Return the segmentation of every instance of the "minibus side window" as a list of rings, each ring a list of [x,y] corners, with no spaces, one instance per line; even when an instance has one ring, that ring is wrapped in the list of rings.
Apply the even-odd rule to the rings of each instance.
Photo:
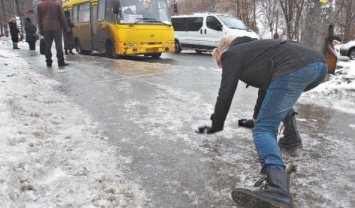
[[[105,19],[105,0],[101,0],[99,1],[98,16],[98,20],[101,21]]]

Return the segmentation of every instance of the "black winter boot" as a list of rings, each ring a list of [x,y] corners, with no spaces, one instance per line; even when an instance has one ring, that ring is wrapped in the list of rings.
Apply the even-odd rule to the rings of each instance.
[[[69,50],[65,49],[65,54],[68,55],[68,51]]]
[[[287,116],[283,121],[284,127],[283,134],[284,136],[280,138],[278,143],[281,148],[290,149],[288,150],[296,149],[302,147],[302,140],[299,133],[297,126],[296,118],[294,117],[299,113],[294,112],[291,116]]]
[[[13,43],[13,49],[21,49],[18,47],[18,43]]]
[[[292,208],[292,198],[289,189],[290,177],[289,173],[279,169],[274,166],[269,166],[266,170],[266,178],[263,178],[256,183],[255,186],[260,186],[266,179],[266,183],[261,190],[253,191],[246,189],[239,189],[233,190],[231,194],[234,201],[239,205],[246,208]]]

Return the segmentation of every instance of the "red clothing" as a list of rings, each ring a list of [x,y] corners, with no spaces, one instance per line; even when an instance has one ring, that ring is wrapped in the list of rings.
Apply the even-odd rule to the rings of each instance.
[[[61,4],[62,3],[57,0],[42,0],[38,3],[37,7],[37,11],[38,23],[40,34],[44,31],[64,30],[65,33],[67,30],[67,24],[63,9]]]

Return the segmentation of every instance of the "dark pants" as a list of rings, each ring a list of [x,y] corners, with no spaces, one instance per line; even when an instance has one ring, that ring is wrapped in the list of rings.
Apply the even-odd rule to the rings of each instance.
[[[68,33],[64,35],[64,49],[67,50],[72,50],[74,47],[73,34],[72,32],[68,32]]]
[[[53,41],[54,40],[56,48],[58,64],[64,63],[64,59],[62,41],[62,31],[60,30],[53,30],[51,31],[43,31],[43,35],[45,44],[45,55],[47,64],[51,64],[52,62],[52,56],[51,49]]]
[[[36,41],[30,41],[28,42],[29,46],[30,51],[31,50],[35,50],[36,48],[36,43],[35,45]]]

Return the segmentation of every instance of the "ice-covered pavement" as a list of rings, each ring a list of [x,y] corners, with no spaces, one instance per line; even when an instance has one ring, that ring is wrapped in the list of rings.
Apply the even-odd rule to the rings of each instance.
[[[72,60],[72,66],[60,71],[55,67],[51,73],[42,73],[47,70],[42,60],[38,64],[35,59],[44,59],[36,52],[25,51],[27,46],[22,42],[20,51],[11,50],[9,41],[0,46],[0,133],[2,140],[0,144],[0,207],[150,207],[234,207],[229,195],[233,187],[251,188],[259,177],[259,166],[254,149],[250,130],[236,127],[236,119],[251,115],[252,107],[242,110],[241,99],[245,95],[238,91],[223,132],[210,136],[196,135],[193,131],[196,126],[208,122],[215,100],[220,72],[194,68],[152,64],[121,60],[117,62],[107,63],[108,68],[101,68],[98,62],[90,62],[90,58],[77,55],[76,59],[86,60],[87,64]],[[299,124],[305,147],[295,152],[284,152],[285,162],[298,165],[298,171],[292,175],[291,186],[295,207],[355,207],[355,202],[352,196],[355,189],[355,148],[354,91],[354,79],[355,61],[339,63],[345,67],[318,88],[303,95],[297,107]],[[250,89],[247,93],[256,92]]]

